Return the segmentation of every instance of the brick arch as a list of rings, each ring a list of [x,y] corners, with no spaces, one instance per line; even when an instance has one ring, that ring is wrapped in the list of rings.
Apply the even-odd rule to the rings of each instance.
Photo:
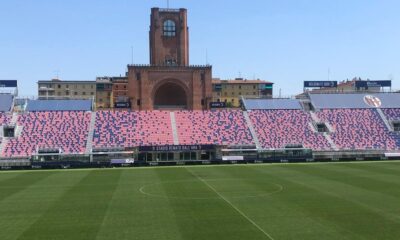
[[[152,91],[151,99],[152,101],[153,109],[156,109],[156,106],[178,106],[182,108],[190,109],[192,105],[191,98],[192,94],[187,85],[181,81],[177,79],[166,79],[159,81],[153,86]]]

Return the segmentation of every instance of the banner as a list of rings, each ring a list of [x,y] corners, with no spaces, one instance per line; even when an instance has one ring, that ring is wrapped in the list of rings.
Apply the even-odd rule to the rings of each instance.
[[[0,87],[17,87],[17,80],[0,80]]]
[[[130,102],[116,102],[114,105],[115,108],[130,108]]]
[[[304,87],[307,88],[324,87],[337,87],[337,81],[304,81]]]
[[[355,87],[357,88],[361,88],[378,87],[391,87],[391,80],[378,80],[374,81],[355,81]]]
[[[139,147],[139,151],[142,152],[166,152],[189,151],[211,150],[212,150],[216,149],[214,145],[165,145],[163,146],[143,146]]]
[[[226,107],[226,103],[224,102],[210,102],[210,108],[224,108]]]

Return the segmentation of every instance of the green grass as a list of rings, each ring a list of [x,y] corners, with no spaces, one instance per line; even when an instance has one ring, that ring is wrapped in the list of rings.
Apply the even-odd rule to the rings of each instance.
[[[142,240],[183,239],[229,240],[236,239],[272,239],[276,240],[293,239],[400,239],[400,162],[368,163],[296,164],[229,166],[183,167],[89,170],[26,171],[0,172],[0,239],[58,239],[138,239]]]

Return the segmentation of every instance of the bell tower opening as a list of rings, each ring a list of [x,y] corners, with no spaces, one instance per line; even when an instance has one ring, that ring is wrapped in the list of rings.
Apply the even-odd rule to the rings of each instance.
[[[164,84],[157,88],[154,95],[154,109],[187,109],[187,96],[186,92],[183,87],[177,84],[172,82],[169,82]]]

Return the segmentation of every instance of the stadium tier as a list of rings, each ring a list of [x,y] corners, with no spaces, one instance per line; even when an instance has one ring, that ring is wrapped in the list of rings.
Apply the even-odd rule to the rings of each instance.
[[[134,112],[128,111],[98,111],[96,117],[96,122],[93,141],[94,148],[130,147],[153,145],[171,145],[174,143],[172,133],[170,114],[168,111],[138,111]]]
[[[311,126],[312,120],[310,114],[302,110],[254,110],[248,113],[257,134],[259,141],[263,148],[283,148],[287,145],[296,144],[300,144],[304,147],[319,150],[328,150],[332,148],[329,143],[322,133],[317,133]]]
[[[226,110],[222,111],[181,111],[175,112],[176,121],[179,143],[187,145],[198,144],[232,145],[254,145],[253,140],[242,111],[240,110]]]
[[[0,112],[0,126],[3,125],[8,124],[10,120],[10,116],[8,114]]]
[[[400,120],[400,109],[388,108],[390,109],[382,109],[383,114],[384,113],[388,120],[396,120],[396,121]]]
[[[95,112],[89,111],[59,111],[68,105],[50,106],[48,111],[39,111],[39,108],[25,113],[0,113],[0,126],[11,125],[0,130],[0,157],[6,158],[19,157],[30,157],[38,153],[38,150],[57,150],[64,154],[90,154],[92,150],[128,148],[173,145],[210,145],[234,148],[238,146],[256,146],[264,150],[279,149],[301,145],[314,151],[338,151],[361,150],[400,151],[400,135],[397,131],[399,127],[396,121],[400,120],[400,104],[396,105],[397,95],[389,94],[381,99],[374,96],[357,94],[345,97],[349,99],[356,98],[354,102],[349,104],[350,108],[342,108],[343,102],[336,104],[326,101],[333,96],[320,94],[317,98],[309,98],[316,111],[303,110],[304,103],[297,100],[252,100],[243,104],[251,108],[246,111],[227,109],[204,111],[181,110],[177,111],[110,111],[104,110]],[[370,107],[375,105],[392,106],[387,108]],[[47,108],[45,104],[40,104],[40,108]],[[86,103],[84,109],[90,106]]]
[[[317,115],[322,121],[327,122],[332,125],[333,131],[330,135],[338,148],[343,149],[357,149],[361,150],[370,149],[385,149],[389,150],[398,148],[395,140],[385,125],[382,119],[379,115],[376,109],[325,109],[316,113]]]
[[[10,138],[3,152],[3,156],[8,157],[26,157],[36,153],[38,148],[60,149],[63,153],[72,154],[83,154],[85,149],[88,135],[88,129],[91,112],[73,111],[46,111],[44,112],[32,112],[20,115],[16,125],[22,128],[21,134],[15,138]]]

